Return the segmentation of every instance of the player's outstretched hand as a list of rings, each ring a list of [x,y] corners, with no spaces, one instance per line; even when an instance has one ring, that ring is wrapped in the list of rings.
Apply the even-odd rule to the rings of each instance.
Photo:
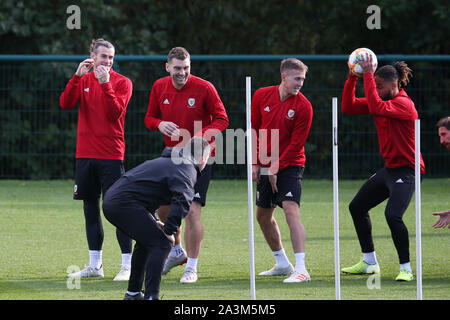
[[[80,63],[77,69],[76,74],[79,78],[80,77],[84,75],[89,72],[89,71],[92,67],[94,63],[93,59],[86,59]]]
[[[437,212],[433,213],[433,215],[438,216],[439,216],[438,222],[437,220],[435,223],[434,225],[433,223],[433,228],[445,228],[448,224],[448,228],[450,228],[450,210],[442,212]]]

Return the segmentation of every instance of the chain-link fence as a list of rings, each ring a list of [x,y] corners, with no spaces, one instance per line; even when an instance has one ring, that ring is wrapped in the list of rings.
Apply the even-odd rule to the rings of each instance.
[[[0,56],[0,178],[37,179],[73,178],[78,110],[64,111],[59,106],[59,96],[80,62],[87,57],[83,56]],[[446,177],[450,175],[449,155],[440,144],[435,125],[438,119],[450,114],[450,87],[449,66],[450,56],[415,56],[385,55],[378,56],[379,66],[401,60],[405,60],[413,70],[414,76],[406,90],[415,103],[421,118],[421,128],[422,150],[428,177]],[[347,55],[306,55],[296,57],[305,62],[309,68],[302,92],[312,103],[314,111],[313,122],[306,146],[307,165],[304,177],[313,178],[332,178],[331,119],[331,99],[335,96],[341,100],[342,91],[348,72],[346,63]],[[269,56],[265,55],[243,56],[239,55],[209,56],[192,56],[191,73],[213,82],[219,93],[230,117],[230,129],[245,128],[245,76],[251,76],[253,91],[259,87],[280,84],[279,63],[286,56]],[[127,109],[125,128],[126,151],[124,165],[129,169],[146,160],[158,156],[164,147],[162,133],[149,131],[144,122],[151,88],[155,80],[167,75],[164,65],[166,56],[124,56],[116,55],[114,69],[133,80],[133,94]],[[377,138],[373,119],[369,116],[355,116],[339,113],[339,170],[341,178],[366,178],[384,164],[379,154]],[[246,174],[245,164],[216,164],[213,173],[214,178],[244,178]],[[363,96],[363,87],[361,79],[357,86],[357,96]],[[236,148],[224,152],[236,152]]]

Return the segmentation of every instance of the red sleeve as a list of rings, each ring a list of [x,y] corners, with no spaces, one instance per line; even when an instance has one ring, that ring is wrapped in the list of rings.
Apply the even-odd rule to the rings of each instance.
[[[148,109],[145,118],[145,123],[148,129],[154,131],[159,131],[158,127],[160,123],[161,121],[162,123],[161,116],[161,112],[159,104],[159,98],[158,87],[157,83],[155,83],[152,88],[149,100]]]
[[[256,160],[254,155],[253,158],[254,160],[252,164],[256,164],[260,165],[259,156],[259,131],[261,124],[261,116],[259,102],[259,98],[258,100],[259,95],[256,91],[252,98],[251,107],[251,126],[253,131],[252,136],[252,142],[253,150],[256,150]]]
[[[120,118],[126,111],[127,106],[132,94],[132,82],[128,79],[124,79],[118,83],[115,91],[113,88],[111,82],[104,83],[100,85],[105,95],[106,101],[106,105],[108,109],[105,113],[108,117],[111,122],[113,122]]]
[[[356,84],[358,77],[353,75],[349,75],[348,79],[346,80],[343,92],[342,99],[342,111],[347,114],[369,114],[369,110],[366,98],[355,98],[355,90]]]
[[[78,77],[78,76],[74,74],[72,78],[69,81],[65,88],[60,97],[60,107],[65,110],[69,110],[74,108],[79,100],[80,96],[79,85],[81,77]]]
[[[229,124],[229,120],[224,106],[216,90],[213,85],[209,84],[208,86],[207,103],[207,107],[210,114],[212,118],[212,122],[208,125],[202,128],[202,135],[204,135],[206,131],[210,130],[208,134],[210,136],[214,136],[218,133],[226,129]]]
[[[311,104],[308,101],[306,106],[296,121],[294,129],[292,132],[290,142],[288,146],[280,156],[278,161],[274,161],[271,165],[270,170],[271,173],[275,174],[281,169],[286,168],[288,160],[294,158],[298,154],[298,150],[302,149],[306,142],[310,129],[312,121],[313,113]]]
[[[399,96],[394,98],[390,100],[384,101],[379,97],[376,90],[376,86],[373,73],[366,73],[363,75],[364,81],[364,85],[366,97],[370,114],[403,120],[409,120],[417,118],[415,109],[412,101],[404,96]]]

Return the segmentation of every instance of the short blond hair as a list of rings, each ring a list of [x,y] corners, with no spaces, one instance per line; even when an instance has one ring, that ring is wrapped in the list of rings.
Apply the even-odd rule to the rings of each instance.
[[[308,67],[301,61],[295,58],[287,58],[283,60],[282,59],[280,66],[280,73],[282,73],[288,70],[294,70],[305,71],[305,74],[308,70]]]

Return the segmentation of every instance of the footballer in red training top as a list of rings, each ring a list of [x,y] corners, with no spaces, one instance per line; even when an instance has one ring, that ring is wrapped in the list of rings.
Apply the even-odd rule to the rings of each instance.
[[[73,109],[79,102],[78,119],[74,199],[83,200],[90,260],[89,265],[81,271],[70,275],[76,277],[103,277],[102,256],[103,232],[100,213],[99,198],[124,172],[123,162],[125,149],[124,130],[124,122],[127,106],[132,94],[132,82],[126,77],[115,72],[112,68],[115,52],[114,46],[103,38],[92,41],[90,53],[91,57],[80,63],[76,72],[70,80],[60,98],[60,105],[62,109],[68,110]],[[122,253],[122,269],[114,280],[128,280],[130,272],[132,240],[117,228],[117,237]],[[93,71],[89,72],[92,67]]]
[[[305,229],[300,219],[299,210],[301,194],[301,185],[306,160],[304,147],[310,130],[313,114],[312,105],[300,91],[305,80],[308,67],[301,61],[294,58],[287,58],[282,61],[280,67],[281,81],[279,85],[258,89],[253,96],[251,110],[252,129],[256,131],[257,157],[257,163],[252,165],[252,179],[257,182],[256,216],[266,241],[274,256],[276,264],[272,269],[259,273],[263,276],[288,276],[283,282],[294,283],[306,282],[312,280],[305,266]],[[274,214],[276,206],[283,208],[290,231],[291,240],[295,257],[295,267],[290,263],[282,245],[281,236]]]
[[[215,148],[214,136],[227,128],[229,121],[225,108],[213,84],[205,80],[190,74],[190,56],[187,50],[181,47],[175,47],[169,51],[166,67],[169,76],[157,80],[154,84],[151,91],[147,113],[145,117],[145,123],[150,130],[158,130],[163,134],[166,147],[172,147],[179,144],[184,145],[192,136],[200,136],[204,138]],[[212,172],[212,164],[207,164],[195,186],[195,196],[190,208],[190,212],[186,218],[185,229],[185,240],[187,248],[187,254],[182,247],[180,237],[180,231],[176,236],[175,245],[170,253],[163,270],[164,275],[173,267],[187,262],[184,274],[180,281],[184,283],[197,282],[197,261],[203,238],[203,226],[200,219],[201,207],[205,205],[207,192]],[[168,214],[170,207],[165,206],[158,209],[158,215],[163,221]],[[210,154],[215,155],[214,148]]]
[[[349,114],[369,114],[373,117],[378,137],[380,155],[384,158],[385,165],[369,178],[350,203],[349,207],[363,255],[359,263],[342,269],[343,273],[354,274],[366,274],[379,273],[380,269],[375,252],[369,211],[387,199],[385,215],[399,259],[400,267],[400,272],[394,280],[401,281],[410,281],[414,279],[410,263],[408,230],[402,219],[411,199],[415,189],[415,120],[419,118],[414,103],[403,88],[408,84],[412,71],[403,60],[392,65],[385,65],[377,70],[370,55],[359,63],[363,72],[363,77],[365,97],[355,98],[355,88],[358,78],[350,69],[344,88],[342,98],[342,112]],[[420,154],[420,165],[421,173],[425,174],[425,165]]]

